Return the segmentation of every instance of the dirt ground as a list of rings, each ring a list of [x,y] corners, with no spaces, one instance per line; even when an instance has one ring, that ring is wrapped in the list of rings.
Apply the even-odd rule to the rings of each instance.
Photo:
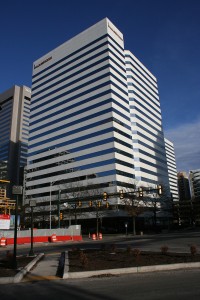
[[[15,276],[20,269],[23,268],[28,265],[28,263],[32,261],[34,258],[35,257],[22,256],[18,256],[16,260],[17,260],[17,269],[14,269],[13,266],[13,260],[12,256],[6,256],[0,260],[0,277],[11,277]]]
[[[185,254],[172,253],[168,252],[164,253],[146,252],[141,251],[138,249],[129,249],[123,250],[116,249],[112,249],[86,250],[74,250],[69,252],[69,272],[78,271],[85,271],[100,270],[109,269],[122,268],[142,266],[157,265],[190,262],[200,262],[200,254],[191,255],[191,253]]]

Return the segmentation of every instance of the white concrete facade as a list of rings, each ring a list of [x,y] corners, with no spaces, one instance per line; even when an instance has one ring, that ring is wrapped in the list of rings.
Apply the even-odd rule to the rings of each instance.
[[[169,186],[167,169],[165,148],[160,105],[158,92],[157,81],[154,75],[129,51],[125,51],[125,57],[127,77],[128,89],[130,105],[130,110],[132,129],[134,159],[135,171],[135,179],[138,184],[146,186],[153,186],[159,183],[168,186]]]
[[[129,104],[124,57],[123,36],[118,30],[107,18],[98,23],[36,61],[33,65],[32,98],[31,105],[29,151],[27,174],[27,197],[36,197],[41,200],[48,196],[52,184],[52,193],[58,191],[62,180],[62,189],[67,189],[78,181],[84,186],[91,185],[91,191],[94,185],[99,189],[115,193],[120,186],[132,186],[134,179],[134,171]]]
[[[162,129],[162,125],[156,79],[130,52],[124,50],[123,34],[106,18],[50,52],[34,62],[33,67],[29,146],[26,189],[27,200],[34,197],[39,201],[49,201],[50,189],[55,200],[59,189],[68,191],[74,185],[87,186],[89,194],[98,191],[116,192],[120,189],[133,188],[139,178],[140,183],[153,186],[168,181],[166,167],[166,159]],[[135,145],[137,126],[134,116],[135,105],[131,97],[132,90],[129,85],[135,83],[132,77],[136,77],[137,81],[139,98],[135,97],[139,102],[143,98],[143,104],[138,106],[138,122],[141,126],[141,135],[136,138],[142,142],[140,148]],[[136,59],[140,67],[133,69]],[[139,148],[144,149],[143,153],[137,152]],[[126,57],[130,57],[130,68]],[[144,136],[149,137],[148,143]],[[147,115],[151,110],[152,116]],[[145,153],[150,154],[147,159]],[[155,144],[159,139],[159,145]],[[147,142],[148,146],[142,144]],[[144,124],[141,119],[145,120]],[[158,151],[154,150],[158,147]]]
[[[174,145],[172,142],[165,138],[165,145],[167,161],[168,172],[169,178],[169,182],[170,192],[174,201],[179,201],[178,183],[177,178],[177,172],[176,161],[175,156]]]

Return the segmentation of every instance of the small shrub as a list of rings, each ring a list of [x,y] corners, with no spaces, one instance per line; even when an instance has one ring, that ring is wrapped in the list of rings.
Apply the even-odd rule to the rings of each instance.
[[[131,254],[132,250],[132,248],[129,244],[126,249],[126,252],[129,254]]]
[[[101,248],[100,246],[101,251],[105,251],[106,249],[106,245],[105,244],[101,244]]]
[[[140,256],[141,252],[141,250],[139,249],[134,249],[133,252],[134,256],[136,257]]]
[[[169,247],[165,245],[160,248],[161,250],[162,255],[163,254],[167,254],[167,253],[169,249]]]
[[[190,248],[191,255],[194,256],[197,252],[197,247],[195,245],[191,245]]]
[[[87,266],[89,262],[86,254],[82,251],[81,250],[79,255],[80,261],[83,267],[86,267]]]
[[[114,254],[116,252],[117,248],[115,244],[112,244],[111,246],[111,250]]]
[[[140,256],[141,252],[139,249],[135,249],[134,248],[133,253],[135,257],[135,260],[138,264],[140,260]]]
[[[78,252],[78,248],[74,246],[71,248],[72,253],[73,252]]]
[[[13,253],[12,252],[8,250],[6,253],[6,260],[9,266],[11,266],[13,261]]]

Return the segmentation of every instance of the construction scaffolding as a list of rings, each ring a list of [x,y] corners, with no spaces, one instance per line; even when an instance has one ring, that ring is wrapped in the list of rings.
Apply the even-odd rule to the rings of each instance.
[[[9,214],[10,216],[10,211],[13,210],[15,210],[15,205],[16,201],[6,197],[6,189],[0,189],[0,213],[3,214]]]

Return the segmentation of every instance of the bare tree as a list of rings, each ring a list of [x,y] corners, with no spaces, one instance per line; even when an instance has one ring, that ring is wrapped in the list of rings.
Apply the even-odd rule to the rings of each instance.
[[[132,219],[133,235],[136,235],[136,223],[135,225],[136,217],[137,217],[144,212],[144,206],[142,205],[142,201],[135,195],[130,195],[132,194],[128,195],[128,198],[123,199],[122,202],[128,215],[133,218]]]

